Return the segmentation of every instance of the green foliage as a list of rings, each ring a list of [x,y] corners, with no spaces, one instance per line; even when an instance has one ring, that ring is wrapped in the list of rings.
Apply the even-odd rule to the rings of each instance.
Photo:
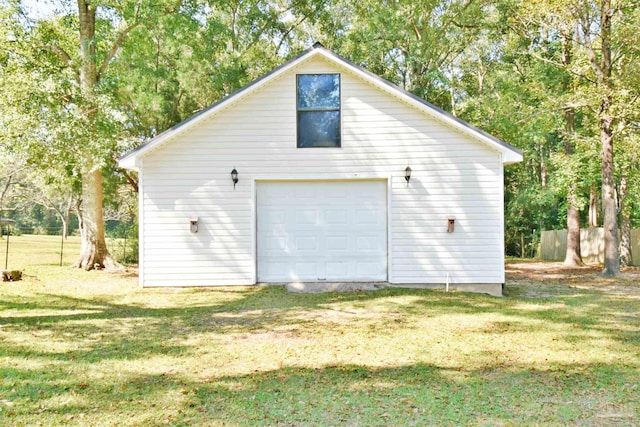
[[[105,225],[107,237],[112,240],[111,248],[112,254],[118,262],[126,264],[138,264],[138,223],[120,220],[108,220]]]

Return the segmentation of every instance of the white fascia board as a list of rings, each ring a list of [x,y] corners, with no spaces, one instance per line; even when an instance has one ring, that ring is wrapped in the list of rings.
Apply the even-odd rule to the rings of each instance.
[[[123,169],[127,169],[137,171],[139,171],[139,160],[137,156],[133,156],[126,155],[126,156],[119,159],[118,162],[118,167]]]
[[[523,160],[523,153],[521,152],[506,151],[502,153],[503,155],[502,160],[503,158],[503,164],[506,165],[522,162]]]

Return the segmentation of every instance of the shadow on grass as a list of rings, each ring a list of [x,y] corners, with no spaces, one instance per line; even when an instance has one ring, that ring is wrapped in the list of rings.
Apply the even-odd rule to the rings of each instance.
[[[337,312],[341,317],[336,322],[354,321],[361,327],[369,324],[374,331],[392,333],[394,328],[417,320],[434,319],[434,327],[439,316],[498,314],[510,319],[478,326],[478,333],[497,334],[545,328],[545,324],[566,325],[578,330],[599,332],[611,339],[626,343],[640,343],[637,302],[593,291],[577,295],[565,295],[549,300],[537,300],[513,298],[496,298],[482,295],[409,289],[386,289],[374,292],[329,293],[323,294],[292,294],[277,286],[232,291],[235,299],[229,299],[226,291],[194,290],[183,294],[169,307],[149,307],[138,304],[123,304],[58,295],[40,294],[25,297],[26,301],[0,300],[0,308],[18,313],[0,316],[0,324],[4,331],[21,331],[33,334],[46,333],[54,340],[81,340],[85,346],[71,351],[39,351],[24,344],[0,343],[2,355],[39,357],[62,360],[72,353],[74,358],[91,360],[144,358],[154,354],[174,354],[190,351],[189,346],[179,341],[191,334],[205,333],[226,334],[249,334],[290,327],[313,332],[317,328],[330,328]],[[621,330],[618,322],[611,319],[626,319],[629,329]],[[383,318],[366,316],[373,307],[377,315],[384,312]],[[523,309],[523,304],[538,304],[535,310]],[[410,297],[409,301],[399,302],[397,297]],[[532,325],[531,320],[540,323]]]
[[[438,327],[439,317],[496,315],[464,332],[470,334],[500,334],[541,331],[557,326],[568,326],[567,330],[553,335],[569,343],[586,339],[582,331],[598,333],[613,341],[624,342],[627,348],[640,345],[636,300],[589,291],[547,299],[497,298],[473,294],[401,289],[335,294],[289,294],[281,287],[262,287],[231,291],[191,290],[177,294],[167,292],[163,307],[150,307],[142,290],[137,303],[115,303],[107,297],[96,299],[47,294],[0,296],[0,335],[0,354],[5,362],[0,368],[0,425],[6,416],[11,424],[34,424],[45,419],[49,424],[156,425],[167,424],[298,425],[457,425],[536,424],[637,425],[639,379],[637,360],[610,364],[586,363],[506,366],[494,360],[499,349],[487,348],[485,367],[453,368],[445,364],[407,363],[384,367],[344,364],[301,366],[303,358],[277,369],[246,374],[213,376],[204,371],[140,375],[128,361],[148,361],[157,356],[174,356],[175,364],[188,359],[190,369],[200,361],[198,351],[188,342],[190,336],[205,336],[209,347],[217,345],[208,339],[258,335],[270,331],[295,330],[308,335],[341,328],[366,332],[393,336],[396,327]],[[113,375],[89,380],[92,363],[115,361]],[[165,298],[163,292],[149,290],[148,297]],[[429,343],[422,343],[419,351],[429,351]],[[387,347],[374,350],[384,353]]]
[[[14,384],[22,383],[31,406],[40,408],[40,414],[29,413],[26,407],[19,406],[3,414],[19,423],[43,418],[55,424],[61,420],[78,420],[80,425],[86,415],[107,424],[159,425],[169,423],[175,425],[363,425],[503,425],[564,425],[568,424],[632,426],[638,422],[636,388],[626,380],[639,376],[630,368],[613,368],[601,365],[583,366],[568,365],[554,370],[515,370],[504,368],[481,370],[454,370],[428,364],[388,367],[372,367],[347,364],[314,368],[290,367],[244,375],[195,379],[177,375],[133,375],[124,382],[114,378],[88,383],[76,378],[64,378],[44,372],[36,381],[32,373],[10,368],[0,368],[3,377]]]

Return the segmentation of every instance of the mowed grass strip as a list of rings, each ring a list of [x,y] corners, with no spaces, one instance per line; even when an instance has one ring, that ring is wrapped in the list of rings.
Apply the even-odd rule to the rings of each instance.
[[[0,284],[0,425],[225,425],[230,426],[395,425],[638,425],[640,421],[640,327],[638,294],[581,289],[555,282],[552,288],[564,290],[552,296],[533,297],[520,281],[510,288],[512,297],[498,298],[474,294],[398,289],[338,294],[292,294],[277,286],[206,289],[138,289],[135,275],[77,271],[67,267],[35,266],[27,268],[27,281]]]

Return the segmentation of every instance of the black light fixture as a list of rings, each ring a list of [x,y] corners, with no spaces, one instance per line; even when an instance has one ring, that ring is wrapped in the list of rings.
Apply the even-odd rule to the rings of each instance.
[[[234,168],[231,172],[231,178],[234,184],[234,189],[239,180],[238,177],[238,171]]]
[[[407,166],[405,170],[405,179],[408,185],[409,182],[411,178],[411,174],[412,170],[410,167],[411,166]]]

